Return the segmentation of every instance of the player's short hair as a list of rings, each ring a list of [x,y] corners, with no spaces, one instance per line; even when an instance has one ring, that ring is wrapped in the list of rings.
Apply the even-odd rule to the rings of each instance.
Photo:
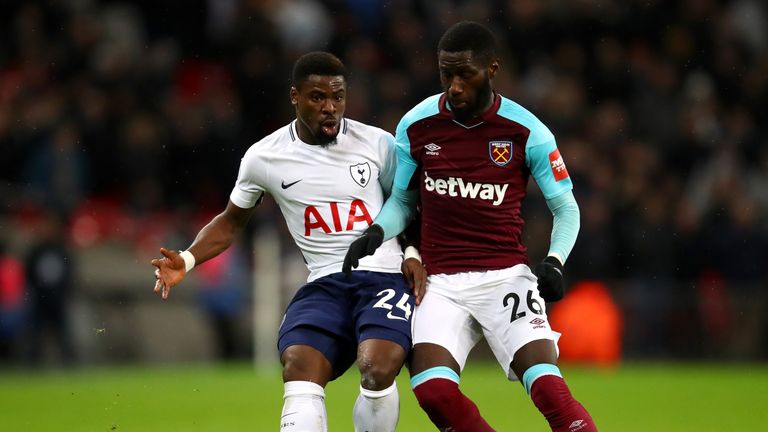
[[[329,52],[315,51],[303,55],[296,60],[293,67],[291,80],[294,87],[298,87],[302,83],[311,75],[330,76],[343,76],[346,80],[347,76],[346,68],[343,63],[339,58]]]
[[[489,60],[496,57],[497,47],[496,40],[492,32],[485,26],[476,22],[470,21],[462,21],[450,27],[442,36],[438,44],[438,52],[443,51],[454,53],[456,52],[471,51],[474,58]]]

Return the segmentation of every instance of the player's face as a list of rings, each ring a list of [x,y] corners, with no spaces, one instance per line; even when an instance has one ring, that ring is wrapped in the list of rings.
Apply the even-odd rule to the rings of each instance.
[[[441,83],[446,92],[448,102],[457,120],[464,120],[473,118],[481,114],[490,106],[493,100],[492,95],[491,80],[495,75],[499,65],[495,60],[487,64],[482,64],[479,59],[474,58],[472,51],[451,52],[439,51],[438,61]]]
[[[298,123],[298,132],[301,139],[306,142],[319,145],[327,145],[335,140],[340,128],[340,123],[345,110],[346,96],[346,84],[343,76],[331,76],[311,75],[297,87],[292,87],[290,92],[291,102],[295,106]]]

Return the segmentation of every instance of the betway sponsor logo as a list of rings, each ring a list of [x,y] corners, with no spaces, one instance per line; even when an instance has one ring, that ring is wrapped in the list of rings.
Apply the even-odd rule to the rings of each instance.
[[[430,192],[435,192],[440,195],[447,195],[453,197],[469,198],[474,199],[478,198],[483,200],[492,201],[492,205],[497,206],[503,202],[508,184],[498,185],[498,184],[466,182],[463,178],[448,177],[447,179],[433,179],[425,171],[425,189]]]

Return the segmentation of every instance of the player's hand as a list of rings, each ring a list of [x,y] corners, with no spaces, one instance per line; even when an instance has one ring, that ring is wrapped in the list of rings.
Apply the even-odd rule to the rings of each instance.
[[[552,256],[548,256],[540,263],[535,268],[534,273],[537,277],[538,283],[538,287],[541,297],[547,302],[554,302],[562,299],[564,292],[563,266],[558,259]]]
[[[426,291],[426,284],[427,274],[422,262],[415,258],[409,258],[402,261],[401,268],[402,272],[409,284],[415,297],[415,304],[419,305]]]
[[[155,271],[156,282],[154,288],[155,293],[161,292],[161,295],[164,300],[168,298],[170,288],[176,285],[182,281],[186,274],[186,267],[184,259],[180,256],[178,252],[161,248],[160,251],[164,258],[152,259],[151,264],[157,268]]]
[[[384,233],[382,227],[374,223],[357,239],[351,243],[344,260],[342,270],[350,278],[352,269],[358,267],[360,259],[368,255],[372,255],[383,242]]]

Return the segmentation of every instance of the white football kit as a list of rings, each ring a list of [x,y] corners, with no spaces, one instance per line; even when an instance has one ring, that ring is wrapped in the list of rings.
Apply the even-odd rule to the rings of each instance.
[[[484,336],[499,364],[510,380],[518,380],[511,367],[514,355],[521,347],[530,342],[542,339],[553,340],[556,349],[560,334],[552,330],[548,321],[544,301],[539,294],[536,277],[527,265],[520,264],[506,269],[429,275],[427,285],[427,292],[420,305],[416,307],[413,317],[413,344],[428,343],[440,345],[448,350],[463,370],[469,353]]]
[[[252,145],[242,159],[236,184],[229,199],[240,208],[251,208],[257,204],[265,192],[271,194],[279,206],[292,236],[302,253],[310,273],[308,281],[341,271],[344,258],[351,242],[358,238],[373,222],[391,188],[396,165],[394,137],[384,130],[346,118],[341,121],[340,130],[335,142],[325,147],[305,143],[298,137],[295,120]],[[385,242],[373,255],[361,259],[357,269],[399,274],[403,255],[395,238]]]

